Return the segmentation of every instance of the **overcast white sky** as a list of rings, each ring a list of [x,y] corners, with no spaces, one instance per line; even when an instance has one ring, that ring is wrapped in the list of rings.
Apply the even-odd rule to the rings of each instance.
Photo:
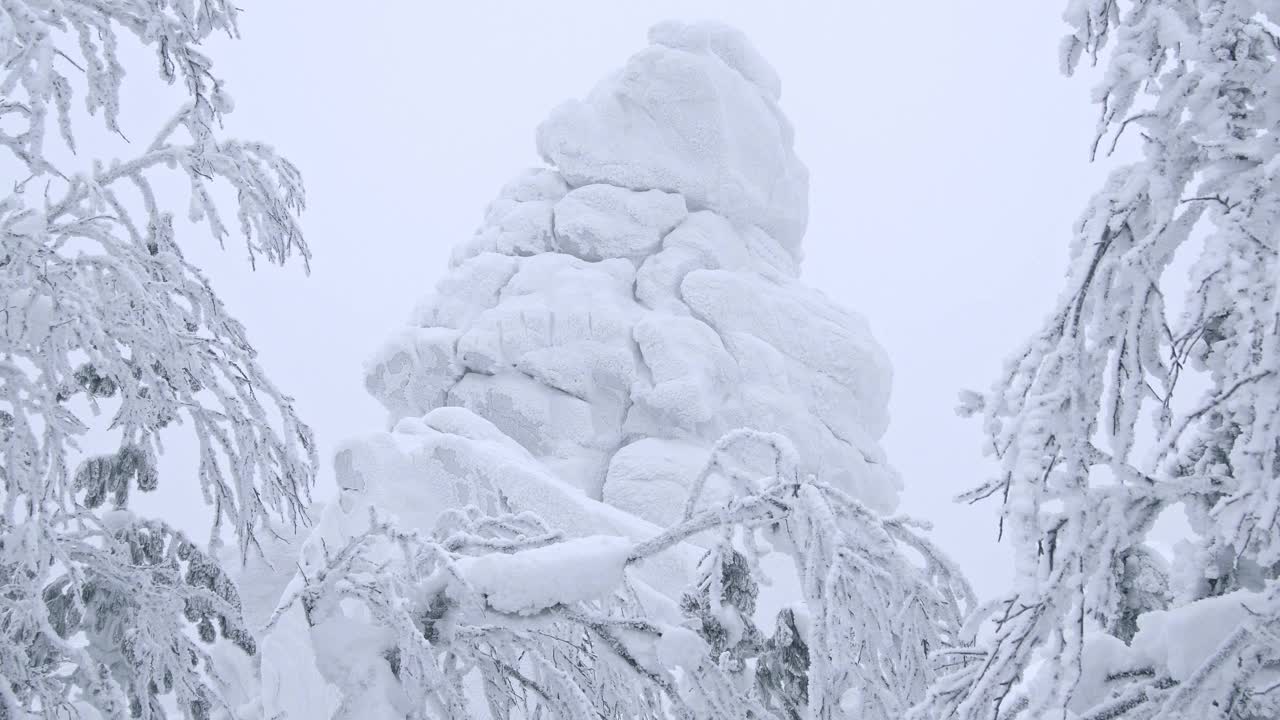
[[[783,108],[796,127],[798,151],[811,170],[811,220],[805,243],[805,281],[866,316],[894,363],[893,420],[884,445],[907,484],[905,511],[936,522],[936,539],[962,563],[983,595],[995,592],[1009,572],[1006,554],[995,546],[994,509],[954,506],[949,498],[990,475],[977,423],[953,415],[957,390],[988,387],[1005,359],[1038,324],[1060,288],[1071,224],[1106,170],[1086,162],[1095,114],[1085,81],[1058,76],[1056,48],[1063,31],[1057,4],[1004,0],[982,3],[570,2],[342,3],[276,0],[243,4],[241,41],[214,42],[211,52],[237,103],[227,134],[269,141],[301,166],[311,205],[303,220],[316,257],[310,278],[298,266],[250,272],[239,251],[195,238],[186,246],[248,328],[266,367],[320,434],[323,451],[322,495],[330,492],[329,452],[343,438],[382,428],[384,412],[362,389],[361,364],[444,273],[450,248],[473,233],[486,203],[517,170],[537,163],[532,131],[553,105],[585,91],[644,44],[647,26],[664,18],[721,19],[742,28],[783,77]]]

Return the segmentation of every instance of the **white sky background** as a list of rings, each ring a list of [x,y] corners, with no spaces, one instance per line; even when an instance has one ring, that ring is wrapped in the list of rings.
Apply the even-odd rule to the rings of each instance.
[[[1058,2],[731,2],[345,3],[276,0],[242,3],[242,40],[212,42],[210,51],[237,104],[225,134],[268,141],[301,167],[310,200],[303,221],[315,258],[310,278],[298,266],[250,272],[241,248],[229,242],[226,252],[196,233],[184,245],[188,257],[207,270],[232,312],[246,324],[266,368],[320,435],[323,466],[318,496],[332,493],[330,455],[336,442],[383,427],[384,412],[363,390],[361,364],[446,271],[449,250],[472,234],[489,199],[520,169],[537,164],[533,129],[556,103],[579,96],[645,44],[647,26],[663,18],[719,19],[740,27],[782,75],[782,108],[796,127],[798,152],[811,170],[810,223],[805,242],[804,281],[865,316],[894,363],[892,422],[883,444],[908,485],[903,510],[936,523],[935,539],[961,563],[983,596],[997,592],[1010,574],[1008,554],[995,544],[995,506],[954,506],[952,496],[984,480],[995,468],[982,455],[979,423],[954,416],[957,390],[987,389],[1004,361],[1039,324],[1061,287],[1071,226],[1107,167],[1087,164],[1096,111],[1089,101],[1089,81],[1059,76],[1056,49],[1064,28]],[[129,94],[154,84],[145,60],[126,81],[125,106],[143,104],[142,136],[174,105]],[[164,512],[206,518],[206,510],[169,507]]]

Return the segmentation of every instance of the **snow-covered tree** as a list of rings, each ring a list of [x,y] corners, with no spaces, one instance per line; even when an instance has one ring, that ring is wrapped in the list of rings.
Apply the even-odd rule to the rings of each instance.
[[[366,386],[389,409],[391,429],[349,442],[336,456],[339,499],[324,509],[313,533],[297,544],[297,565],[250,563],[240,585],[279,590],[251,613],[265,620],[258,685],[244,692],[263,703],[252,711],[266,717],[577,718],[900,718],[934,677],[930,652],[954,644],[971,594],[908,521],[893,516],[899,483],[877,443],[887,424],[888,363],[863,321],[799,282],[800,243],[807,220],[807,172],[794,153],[792,129],[779,108],[779,78],[738,31],[715,24],[663,23],[650,30],[650,43],[582,100],[562,104],[538,129],[536,142],[547,166],[525,172],[500,191],[475,237],[456,248],[450,272],[367,368]]]
[[[1279,4],[1256,0],[1072,0],[1065,16],[1075,29],[1063,46],[1064,69],[1071,73],[1084,55],[1104,63],[1095,96],[1102,110],[1095,148],[1107,151],[1128,140],[1141,142],[1142,159],[1116,169],[1076,227],[1066,288],[1042,329],[1015,355],[990,394],[966,396],[962,410],[983,415],[990,449],[1000,461],[1001,474],[966,498],[1002,497],[1001,529],[1016,548],[1016,584],[1008,595],[987,607],[987,631],[975,645],[953,655],[954,671],[936,684],[916,718],[1271,718],[1280,716],[1280,307],[1278,303],[1280,180],[1280,74]],[[1189,534],[1172,552],[1153,545],[1152,527],[1163,514],[1186,513]]]
[[[229,642],[252,653],[256,642],[242,621],[238,592],[214,556],[225,531],[235,536],[241,553],[251,552],[264,521],[272,515],[298,521],[314,474],[314,445],[287,398],[263,375],[241,325],[229,316],[204,276],[183,257],[174,237],[182,229],[165,203],[173,185],[190,188],[189,220],[204,223],[220,244],[231,233],[214,199],[221,193],[236,193],[236,221],[250,257],[282,262],[292,254],[308,256],[296,219],[304,201],[297,170],[263,144],[219,138],[216,130],[232,102],[197,46],[213,32],[236,33],[236,8],[224,0],[3,0],[0,4],[0,145],[8,155],[0,166],[14,171],[12,192],[0,202],[0,718],[127,717],[208,717],[224,705],[211,675],[209,644]],[[162,79],[185,86],[187,100],[131,158],[83,163],[77,155],[77,101],[111,133],[121,136],[122,40],[154,51]],[[198,441],[199,465],[191,468],[216,516],[208,548],[188,540],[161,519],[139,519],[128,510],[131,493],[155,489],[163,428],[185,423]],[[115,449],[94,456],[104,436]]]

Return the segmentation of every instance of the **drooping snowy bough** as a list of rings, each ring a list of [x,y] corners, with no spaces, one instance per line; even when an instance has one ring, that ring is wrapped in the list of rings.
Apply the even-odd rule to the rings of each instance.
[[[589,718],[899,718],[935,674],[929,652],[955,644],[970,592],[908,521],[886,517],[897,503],[898,481],[876,444],[885,427],[890,370],[862,320],[797,282],[807,212],[807,173],[792,149],[792,130],[778,108],[779,80],[739,32],[720,25],[667,23],[651,30],[651,43],[582,100],[561,105],[537,131],[538,147],[549,166],[525,172],[502,189],[474,238],[456,248],[451,269],[405,330],[379,351],[367,369],[366,386],[390,410],[392,429],[348,444],[336,457],[340,497],[301,546],[298,574],[259,568],[240,583],[279,589],[279,604],[256,611],[265,626],[259,696],[266,717]]]
[[[982,414],[1002,474],[967,497],[1004,497],[1002,528],[1017,548],[1017,582],[1011,593],[990,607],[986,640],[956,657],[956,671],[937,683],[915,718],[1157,718],[1257,720],[1280,717],[1280,303],[1278,295],[1280,125],[1278,7],[1268,2],[1217,0],[1203,2],[1075,0],[1066,14],[1075,31],[1064,43],[1064,66],[1069,72],[1084,54],[1109,57],[1095,96],[1103,106],[1097,147],[1114,148],[1126,130],[1141,134],[1144,159],[1115,171],[1077,225],[1066,289],[1042,330],[1015,356],[990,394],[966,398],[964,411]],[[1152,546],[1151,531],[1162,514],[1185,512],[1190,535],[1170,551]],[[1179,277],[1189,265],[1190,284]]]
[[[214,652],[254,653],[254,636],[244,623],[236,587],[215,555],[224,531],[237,537],[236,557],[252,551],[266,521],[301,519],[316,464],[310,433],[259,366],[241,325],[227,312],[203,275],[184,258],[176,238],[182,229],[166,206],[167,184],[190,189],[189,219],[204,223],[220,243],[230,233],[213,198],[230,188],[237,194],[236,219],[250,256],[281,263],[292,254],[309,255],[296,222],[304,199],[297,171],[265,145],[222,138],[215,132],[232,102],[197,46],[213,32],[236,33],[236,9],[225,2],[8,0],[0,3],[0,167],[7,195],[0,199],[0,719],[192,716],[229,711],[215,678]],[[188,99],[153,138],[131,148],[132,158],[107,161],[76,158],[78,104],[118,135],[124,42],[155,52],[162,78],[184,85]],[[180,423],[192,432],[200,450],[191,475],[216,513],[210,547],[191,542],[163,520],[134,517],[129,498],[162,482],[156,465],[164,430]],[[109,452],[91,452],[105,441]]]

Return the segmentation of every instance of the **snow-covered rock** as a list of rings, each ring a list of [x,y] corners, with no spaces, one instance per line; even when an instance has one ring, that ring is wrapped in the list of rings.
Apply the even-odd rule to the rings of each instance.
[[[1125,686],[1114,681],[1138,670],[1179,683],[1188,681],[1211,662],[1231,636],[1255,618],[1265,617],[1269,608],[1266,593],[1241,590],[1218,596],[1203,598],[1169,610],[1154,610],[1141,614],[1137,619],[1138,630],[1128,645],[1111,635],[1095,631],[1086,634],[1081,663],[1082,674],[1071,702],[1071,710],[1081,714],[1113,696]],[[1266,670],[1255,679],[1259,687],[1267,687],[1280,677],[1274,670]]]
[[[454,362],[458,331],[439,326],[426,328],[415,327],[404,330],[400,336],[385,344],[369,365],[377,370],[366,374],[366,388],[373,394],[383,399],[385,406],[396,416],[413,415],[418,408],[442,406],[448,392],[462,375],[462,369]]]
[[[706,642],[695,632],[682,626],[671,626],[664,629],[657,644],[656,651],[657,657],[664,667],[673,667],[693,669],[705,662],[710,655],[710,649]]]
[[[568,188],[558,173],[540,168],[528,170],[508,183],[486,210],[484,224],[470,242],[458,246],[453,254],[454,263],[458,264],[482,252],[492,252],[510,255],[529,255],[550,250],[553,246],[553,207],[568,192]]]
[[[1249,617],[1251,605],[1259,611],[1266,607],[1263,593],[1240,590],[1220,596],[1205,598],[1174,609],[1148,612],[1138,617],[1138,630],[1130,645],[1133,652],[1176,681],[1185,681],[1211,657],[1228,636]]]
[[[583,99],[559,107],[537,131],[538,149],[552,166],[524,171],[499,191],[474,237],[456,246],[448,273],[366,366],[365,386],[389,411],[389,429],[347,442],[334,461],[340,499],[327,507],[298,560],[303,572],[317,571],[330,553],[369,527],[371,513],[403,529],[429,535],[446,510],[472,506],[485,513],[530,511],[570,538],[553,553],[539,549],[464,559],[457,570],[496,612],[533,613],[554,604],[600,597],[627,577],[630,595],[679,619],[675,604],[703,553],[696,537],[623,570],[628,549],[681,519],[692,487],[718,438],[741,427],[780,434],[799,451],[790,467],[843,488],[877,511],[893,511],[899,484],[877,444],[886,422],[890,367],[862,319],[800,283],[801,240],[807,219],[807,171],[794,154],[791,127],[778,108],[778,76],[737,31],[715,24],[664,23],[651,30],[650,44]],[[375,691],[383,668],[351,658],[304,664],[309,678],[318,673],[343,688],[343,702],[358,696],[391,713],[400,699]],[[673,627],[651,651],[675,665],[694,666],[707,652],[694,633]],[[272,633],[274,648],[321,654],[332,643],[305,638],[325,630],[300,627],[294,608]],[[264,657],[263,688],[279,698],[298,695],[280,656]],[[702,508],[721,506],[731,496],[728,479],[712,476],[700,500]],[[344,610],[326,626],[343,635],[358,631],[363,620]],[[774,473],[772,458],[737,457],[745,473]],[[306,715],[330,700],[294,700]],[[382,641],[372,633],[362,655],[377,656]]]
[[[617,536],[637,543],[659,534],[661,528],[632,514],[590,498],[555,475],[498,426],[462,407],[440,407],[421,418],[402,419],[391,432],[377,433],[350,441],[338,451],[335,467],[338,485],[345,489],[337,507],[328,507],[303,555],[304,567],[319,563],[322,544],[333,547],[367,527],[369,507],[406,528],[431,530],[444,510],[472,504],[489,513],[499,512],[503,501],[516,509],[534,511],[552,526],[573,535]],[[636,576],[658,588],[677,586],[696,563],[699,555],[693,548],[678,546],[639,565]]]
[[[636,413],[645,413],[653,421],[670,428],[678,428],[695,435],[699,426],[713,420],[715,410],[733,391],[740,379],[737,364],[724,347],[716,331],[703,322],[687,317],[663,317],[654,315],[638,321],[633,328],[633,337],[642,360],[649,373],[648,382],[634,387],[632,394]]]
[[[652,45],[631,57],[623,69],[602,81],[584,100],[569,102],[557,108],[537,130],[538,151],[573,186],[602,183],[635,190],[656,189],[683,194],[691,209],[710,209],[733,221],[759,226],[796,255],[807,223],[808,172],[793,150],[793,130],[776,104],[780,89],[774,72],[737,31],[710,22],[691,25],[664,23],[651,32]]]
[[[635,543],[619,537],[595,535],[573,539],[553,545],[529,549],[509,554],[495,553],[463,558],[454,565],[467,583],[484,597],[489,606],[499,611],[528,615],[556,605],[567,605],[581,601],[600,599],[608,595],[622,583],[626,560]]]
[[[662,526],[674,524],[682,518],[690,483],[707,462],[708,453],[705,448],[688,442],[658,438],[643,438],[620,449],[612,458],[604,487],[604,502]],[[708,498],[722,499],[714,486],[707,494]]]
[[[262,712],[256,717],[279,718],[283,720],[297,720],[305,718],[332,718],[342,701],[343,696],[338,689],[325,680],[333,674],[321,671],[322,660],[315,643],[315,633],[306,620],[302,607],[295,603],[260,642],[259,655],[261,668],[259,696]]]

